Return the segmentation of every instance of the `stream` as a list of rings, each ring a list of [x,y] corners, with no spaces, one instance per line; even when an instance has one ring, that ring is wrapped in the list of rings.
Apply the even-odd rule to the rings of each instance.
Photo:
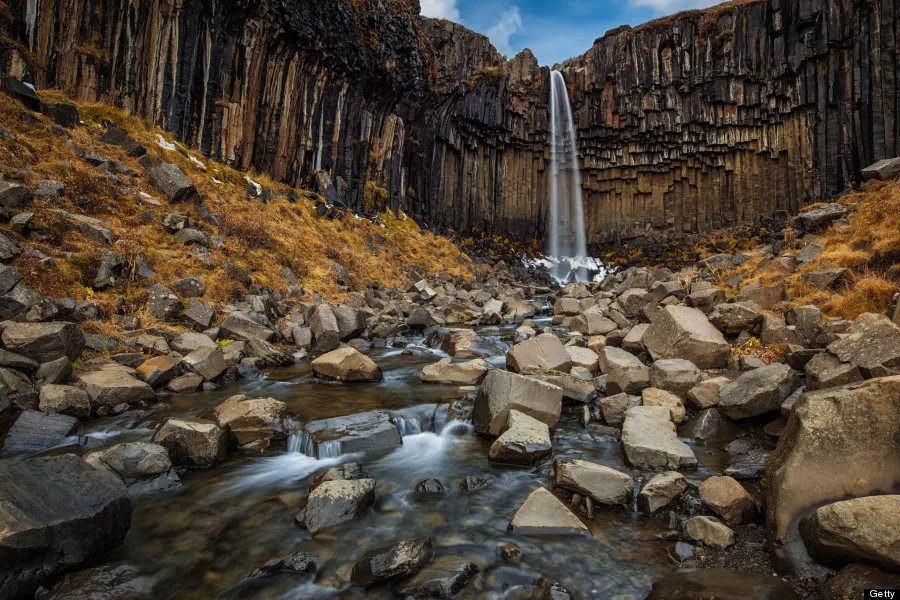
[[[551,487],[551,460],[530,468],[501,466],[488,462],[489,441],[473,435],[471,424],[446,421],[447,405],[456,398],[456,386],[423,384],[417,376],[422,366],[445,355],[437,351],[428,359],[401,356],[401,348],[373,349],[369,355],[384,370],[383,382],[346,385],[315,380],[308,360],[270,372],[262,379],[229,383],[213,391],[183,394],[162,400],[169,405],[142,417],[123,416],[93,422],[85,429],[92,447],[128,441],[149,441],[156,426],[170,416],[198,416],[234,394],[281,399],[297,416],[298,423],[378,409],[389,410],[403,437],[403,447],[379,453],[314,459],[299,452],[296,438],[288,441],[292,450],[264,457],[229,456],[228,461],[212,469],[178,470],[184,485],[177,490],[135,497],[132,525],[124,545],[103,561],[125,561],[138,567],[172,598],[390,598],[389,584],[364,590],[347,583],[352,565],[365,552],[404,538],[429,535],[435,544],[435,565],[456,560],[472,561],[480,571],[458,598],[531,598],[534,581],[541,576],[560,581],[578,598],[642,599],[655,580],[674,569],[665,553],[675,545],[655,537],[668,528],[666,518],[648,518],[634,509],[598,507],[589,525],[592,537],[525,537],[507,532],[507,525],[528,494],[540,485]],[[313,473],[351,460],[361,463],[377,482],[375,507],[364,517],[313,536],[293,523],[304,502]],[[565,407],[560,422],[552,431],[554,458],[577,457],[642,476],[625,464],[620,441],[596,425],[580,426],[577,407]],[[308,552],[319,566],[315,575],[282,574],[246,580],[248,573],[266,561],[296,550]],[[702,468],[685,476],[694,481],[722,472],[723,451],[700,447],[695,449]],[[448,492],[427,499],[413,491],[417,482],[431,477],[440,480]],[[505,345],[512,344],[512,328],[478,328],[485,338]],[[465,476],[490,476],[492,484],[475,492],[461,491],[459,483]],[[508,541],[521,547],[521,562],[511,564],[501,558],[496,545]],[[506,365],[503,353],[486,359],[495,367]]]

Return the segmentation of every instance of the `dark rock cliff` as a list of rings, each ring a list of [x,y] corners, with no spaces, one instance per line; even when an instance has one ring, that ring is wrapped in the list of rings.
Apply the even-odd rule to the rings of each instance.
[[[83,99],[107,98],[166,127],[188,143],[238,167],[259,169],[295,185],[311,185],[317,170],[329,171],[353,209],[399,208],[436,227],[466,230],[476,227],[528,237],[543,235],[546,195],[548,71],[527,50],[506,63],[485,38],[453,23],[419,17],[416,0],[11,0],[13,24],[1,56],[6,72],[29,75],[39,87],[58,86]],[[898,153],[896,0],[758,0],[691,12],[604,35],[588,52],[561,65],[572,93],[583,161],[589,242],[606,243],[646,235],[672,238],[798,209],[840,192],[857,178],[861,166]]]

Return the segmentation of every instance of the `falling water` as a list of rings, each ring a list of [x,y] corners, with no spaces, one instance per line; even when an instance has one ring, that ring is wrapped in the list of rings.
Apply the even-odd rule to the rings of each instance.
[[[582,267],[575,268],[579,262],[586,262],[587,256],[580,176],[573,116],[564,78],[559,71],[551,71],[550,121],[551,127],[551,165],[549,243],[548,254],[554,258],[553,275],[560,280],[569,279],[573,270],[576,281],[585,281],[587,271]]]

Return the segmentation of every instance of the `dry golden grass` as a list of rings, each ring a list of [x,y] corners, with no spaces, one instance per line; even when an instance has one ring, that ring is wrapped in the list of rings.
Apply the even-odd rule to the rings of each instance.
[[[53,135],[49,119],[32,113],[6,95],[0,95],[0,122],[18,136],[16,141],[0,138],[0,172],[9,180],[23,181],[33,188],[42,179],[55,179],[67,185],[63,198],[46,201],[36,198],[35,215],[49,241],[24,240],[2,225],[0,231],[53,257],[52,266],[23,256],[14,262],[27,284],[43,294],[92,301],[111,312],[118,296],[124,296],[127,314],[139,314],[145,327],[154,323],[143,310],[147,285],[157,282],[167,285],[174,279],[189,276],[203,276],[207,287],[206,301],[225,302],[247,290],[228,277],[221,265],[226,261],[250,271],[254,284],[284,290],[290,283],[282,279],[283,266],[290,267],[300,279],[308,298],[315,293],[334,301],[346,300],[346,292],[338,285],[331,259],[346,268],[355,290],[375,283],[406,288],[411,264],[425,271],[470,279],[473,273],[470,261],[450,239],[422,230],[405,215],[381,214],[378,223],[349,214],[336,219],[316,218],[314,204],[301,193],[262,174],[237,172],[173,141],[167,133],[134,116],[104,103],[75,103],[85,124],[68,131],[71,140],[86,150],[94,150],[133,169],[138,176],[123,175],[125,185],[110,181],[102,171],[91,166],[63,146],[66,138]],[[114,122],[146,147],[149,154],[178,165],[196,186],[206,208],[224,216],[224,232],[200,220],[197,202],[171,204],[150,183],[135,160],[116,147],[99,143],[104,121]],[[72,230],[53,208],[104,219],[119,239],[111,249],[121,254],[131,265],[142,255],[157,275],[150,280],[129,281],[108,291],[94,291],[90,285],[103,247]],[[189,254],[191,250],[161,228],[162,215],[169,212],[189,215],[191,226],[222,237],[225,248],[211,250],[216,266],[210,267]],[[268,203],[246,197],[247,177],[276,193]],[[62,93],[52,90],[39,92],[44,100],[73,102]],[[140,224],[139,215],[148,209],[156,212],[150,224]],[[177,146],[173,152],[157,145],[157,136]],[[161,202],[159,207],[150,206],[141,199],[142,192]],[[301,197],[296,203],[289,200],[291,192]],[[205,171],[189,157],[193,156],[205,165]]]

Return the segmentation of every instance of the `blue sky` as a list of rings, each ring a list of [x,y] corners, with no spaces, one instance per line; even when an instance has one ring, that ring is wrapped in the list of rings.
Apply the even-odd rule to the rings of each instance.
[[[593,41],[609,30],[624,24],[635,25],[683,10],[708,6],[719,3],[723,0],[452,0],[420,0],[423,15],[453,20],[475,31],[488,35],[500,52],[510,58],[523,49],[531,48],[541,64],[549,66],[581,54],[591,47]]]

